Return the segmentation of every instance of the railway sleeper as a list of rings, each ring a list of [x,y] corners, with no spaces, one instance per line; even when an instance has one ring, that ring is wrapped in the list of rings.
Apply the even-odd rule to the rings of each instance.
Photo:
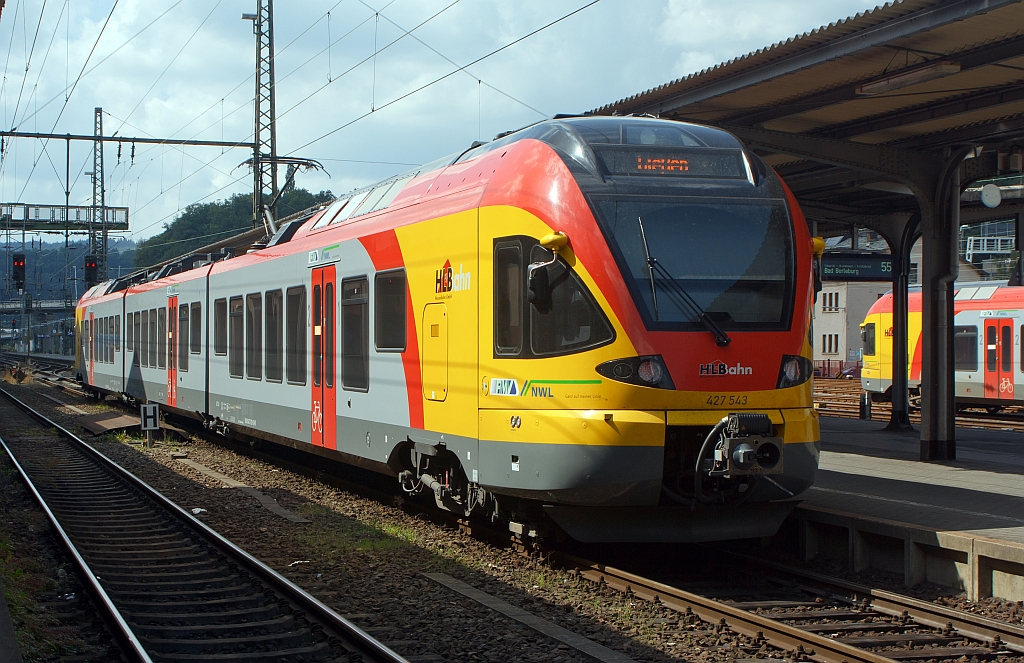
[[[148,624],[136,624],[135,628],[144,633],[145,637],[173,639],[182,634],[193,634],[197,637],[219,637],[225,634],[238,635],[249,633],[260,635],[272,629],[281,629],[295,621],[290,615],[283,615],[278,617],[242,622],[235,622],[224,624],[192,624],[186,625]]]

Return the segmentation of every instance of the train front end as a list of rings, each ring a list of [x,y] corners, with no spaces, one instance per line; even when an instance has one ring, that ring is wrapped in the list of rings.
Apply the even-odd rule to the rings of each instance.
[[[818,460],[819,428],[811,390],[812,240],[796,200],[774,172],[728,133],[707,127],[643,118],[589,117],[563,119],[538,125],[517,145],[487,147],[515,157],[516,169],[497,167],[481,208],[481,238],[491,237],[492,268],[480,270],[494,279],[480,288],[494,292],[494,313],[491,348],[481,354],[481,480],[494,493],[541,500],[545,514],[572,537],[584,541],[705,541],[773,535],[814,478]]]

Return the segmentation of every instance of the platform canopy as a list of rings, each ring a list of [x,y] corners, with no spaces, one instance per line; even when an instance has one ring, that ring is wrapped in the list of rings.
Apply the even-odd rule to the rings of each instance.
[[[1021,206],[1019,196],[993,209],[985,208],[966,187],[977,180],[1021,172],[1024,141],[1024,4],[1019,0],[904,0],[897,1],[595,109],[592,114],[644,114],[716,126],[731,131],[772,165],[793,190],[817,234],[832,235],[848,232],[851,225],[873,228],[887,238],[894,256],[893,428],[909,428],[906,387],[907,283],[911,248],[918,237],[923,238],[923,329],[921,458],[928,461],[955,458],[955,402],[953,384],[953,285],[957,275],[957,232],[961,223],[1016,218],[1019,237]]]
[[[901,175],[908,153],[924,153],[938,161],[954,147],[983,147],[981,160],[966,164],[962,181],[1021,171],[1021,148],[1024,137],[1024,2],[1002,0],[906,0],[891,3],[592,110],[596,114],[645,114],[718,126],[732,131],[761,154],[783,176],[824,235],[847,231],[851,220],[872,227],[871,217],[919,211],[912,189]],[[1012,209],[965,211],[963,222],[1012,217],[1018,209]],[[891,234],[896,228],[884,222],[881,229]]]

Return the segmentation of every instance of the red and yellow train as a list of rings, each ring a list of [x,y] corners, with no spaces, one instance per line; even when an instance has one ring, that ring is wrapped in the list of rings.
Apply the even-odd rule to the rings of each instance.
[[[773,534],[817,469],[819,430],[811,394],[812,239],[795,199],[770,167],[725,131],[690,124],[634,117],[582,117],[548,120],[359,191],[284,227],[260,249],[238,256],[192,254],[156,272],[103,283],[86,292],[77,309],[86,389],[160,404],[173,413],[202,420],[212,429],[294,447],[393,475],[407,492],[432,495],[441,508],[509,520],[511,529],[542,532],[553,525],[584,541],[699,541]]]
[[[1024,333],[1024,287],[1007,285],[1002,282],[957,283],[954,298],[954,348],[955,396],[958,407],[983,407],[994,413],[1006,406],[1021,403],[1016,394],[1024,394],[1024,356],[1021,352],[1021,338]],[[861,325],[863,348],[862,386],[872,395],[873,400],[891,401],[893,340],[893,296],[891,292],[882,297],[872,306]],[[912,288],[908,296],[908,385],[912,397],[919,397],[922,366],[922,294],[920,288]]]

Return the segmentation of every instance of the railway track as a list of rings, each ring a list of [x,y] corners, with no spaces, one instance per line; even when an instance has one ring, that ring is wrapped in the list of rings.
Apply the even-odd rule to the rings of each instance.
[[[764,571],[753,581],[739,578],[744,574],[720,575],[730,580],[720,587],[691,591],[627,571],[556,552],[551,557],[557,563],[576,570],[584,577],[639,598],[655,601],[682,614],[680,636],[690,633],[705,634],[709,627],[720,633],[720,647],[730,648],[737,657],[775,658],[765,645],[783,650],[786,660],[831,663],[889,663],[893,661],[1024,660],[1024,629],[1019,627],[909,597],[770,562],[714,550],[715,556],[727,556]]]
[[[860,395],[863,393],[859,381],[827,378],[815,378],[813,398],[815,405],[821,415],[846,418],[860,418]],[[1024,414],[1018,406],[1011,406],[996,414],[970,409],[964,410],[957,414],[957,425],[966,428],[973,428],[1024,432]],[[888,422],[891,415],[891,405],[887,403],[872,403],[871,416],[872,421]],[[912,411],[909,416],[912,423],[920,425],[920,411]]]
[[[658,602],[680,614],[680,633],[713,633],[739,657],[769,658],[828,663],[882,663],[888,661],[926,661],[977,660],[1024,661],[1024,629],[913,598],[759,560],[744,560],[766,567],[767,586],[743,588],[746,581],[738,578],[727,588],[689,588],[674,581],[659,581],[607,565],[545,550],[544,554],[556,564],[577,570],[582,577],[639,598]],[[452,518],[448,524],[493,542],[501,539],[502,535],[478,524]],[[444,512],[434,512],[434,516],[444,520]],[[859,390],[846,389],[848,394],[859,394]],[[729,577],[723,570],[718,577]]]
[[[398,662],[403,659],[301,589],[237,547],[65,429],[31,408],[1,388],[0,412],[14,432],[0,442],[50,520],[63,547],[77,567],[78,576],[104,614],[105,621],[128,659],[142,661],[333,661]]]

